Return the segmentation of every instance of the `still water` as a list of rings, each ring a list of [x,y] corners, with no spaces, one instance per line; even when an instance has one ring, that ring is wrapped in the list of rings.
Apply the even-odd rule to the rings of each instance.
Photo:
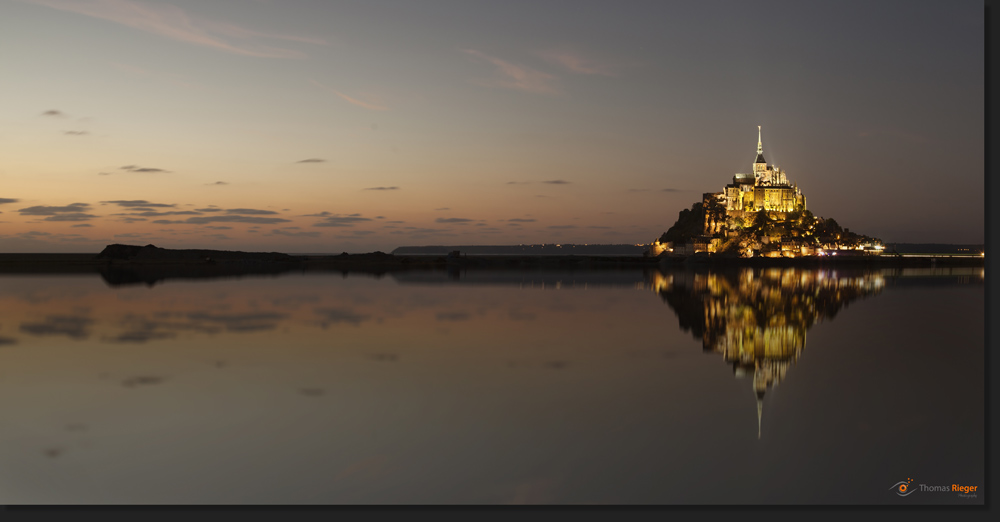
[[[410,272],[381,276],[313,273],[113,286],[98,276],[1,276],[0,292],[0,504],[982,504],[984,500],[984,289],[982,268],[856,272],[794,269],[648,272]],[[978,485],[976,497],[918,490],[919,485]],[[892,488],[909,479],[911,493],[903,498]]]

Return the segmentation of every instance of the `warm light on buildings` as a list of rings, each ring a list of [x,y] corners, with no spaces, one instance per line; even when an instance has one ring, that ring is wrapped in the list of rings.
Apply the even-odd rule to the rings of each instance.
[[[700,211],[704,219],[701,236],[690,237],[690,232],[681,232],[686,242],[660,244],[659,240],[650,245],[647,255],[656,256],[667,254],[684,256],[702,253],[734,253],[741,257],[802,257],[831,255],[828,250],[858,251],[861,255],[881,255],[883,247],[878,240],[861,236],[839,228],[835,221],[816,217],[806,210],[806,198],[797,185],[790,182],[785,172],[775,165],[768,165],[764,159],[760,128],[758,128],[758,147],[751,173],[735,173],[732,183],[725,186],[722,192],[703,194]],[[817,222],[821,227],[817,237]]]

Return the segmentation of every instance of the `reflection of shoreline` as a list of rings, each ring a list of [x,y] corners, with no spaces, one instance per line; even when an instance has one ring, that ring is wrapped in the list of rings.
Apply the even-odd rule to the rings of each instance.
[[[752,375],[752,385],[757,398],[759,439],[764,394],[783,380],[788,370],[799,358],[806,344],[806,332],[817,322],[835,317],[840,310],[852,301],[879,294],[885,288],[887,276],[880,271],[840,274],[836,271],[770,268],[720,272],[685,272],[654,275],[653,288],[678,316],[681,328],[702,341],[704,351],[718,353],[731,365],[737,378]]]
[[[154,253],[145,257],[121,255],[65,254],[38,254],[0,253],[0,274],[95,273],[109,270],[118,271],[205,274],[205,278],[221,271],[231,274],[251,274],[259,272],[291,272],[298,271],[335,272],[340,271],[382,273],[401,271],[455,269],[466,271],[481,270],[602,270],[710,268],[716,270],[771,267],[830,270],[852,269],[906,269],[962,267],[984,268],[984,258],[976,256],[931,257],[781,258],[728,259],[720,258],[694,259],[690,263],[668,262],[655,258],[631,256],[557,255],[479,255],[431,256],[423,255],[399,256],[378,252],[362,254],[320,255],[290,255],[274,253],[160,249],[153,247]],[[146,248],[112,245],[134,250]]]
[[[554,289],[586,289],[590,287],[615,287],[657,291],[673,274],[700,273],[709,270],[674,269],[670,270],[636,269],[567,270],[547,269],[463,269],[455,267],[432,269],[416,269],[381,271],[377,270],[310,270],[275,267],[242,268],[238,267],[119,267],[107,267],[98,273],[110,287],[144,284],[150,286],[170,280],[212,280],[238,278],[273,277],[294,274],[326,274],[340,276],[391,277],[400,284],[517,286],[521,288]],[[823,271],[834,276],[856,274],[881,274],[891,286],[903,285],[984,284],[984,269],[972,267],[939,267],[934,268],[886,269],[874,271],[845,270]]]
[[[555,289],[586,288],[590,286],[606,286],[656,289],[664,279],[651,274],[670,274],[682,272],[720,272],[774,268],[820,271],[845,274],[862,272],[883,274],[889,283],[920,284],[928,283],[951,284],[947,277],[956,277],[958,283],[983,284],[985,271],[982,258],[954,258],[945,263],[892,263],[880,258],[878,263],[847,262],[824,265],[789,265],[783,262],[799,259],[763,259],[764,263],[672,265],[660,265],[648,259],[603,257],[597,263],[592,256],[473,256],[451,259],[428,256],[398,256],[377,253],[333,256],[290,256],[294,261],[254,262],[237,259],[223,259],[219,261],[111,261],[88,254],[0,254],[0,276],[65,275],[99,274],[109,286],[152,285],[169,280],[206,280],[251,277],[272,277],[290,274],[329,274],[343,277],[360,275],[379,278],[389,274],[400,284],[459,284],[514,285],[530,288]]]

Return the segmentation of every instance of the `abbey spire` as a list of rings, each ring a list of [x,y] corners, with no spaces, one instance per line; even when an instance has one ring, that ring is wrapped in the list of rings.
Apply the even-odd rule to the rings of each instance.
[[[758,137],[757,154],[755,164],[767,164],[763,156],[761,136],[761,126],[758,126]]]

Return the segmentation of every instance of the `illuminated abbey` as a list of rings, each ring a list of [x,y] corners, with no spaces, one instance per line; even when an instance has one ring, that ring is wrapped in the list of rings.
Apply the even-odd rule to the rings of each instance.
[[[761,210],[784,213],[796,211],[804,211],[806,207],[806,199],[797,186],[789,183],[785,173],[776,166],[767,164],[764,158],[760,133],[760,126],[758,126],[758,138],[757,153],[753,168],[752,174],[736,173],[731,184],[726,185],[724,192],[715,194],[724,198],[727,216],[745,217],[743,215]]]
[[[783,170],[775,165],[768,165],[764,157],[761,136],[761,129],[759,125],[757,149],[751,173],[737,173],[721,192],[704,193],[701,202],[681,211],[676,223],[651,245],[647,255],[685,256],[704,253],[741,257],[784,257],[879,254],[883,248],[880,240],[854,233],[840,227],[835,220],[816,217],[806,207],[806,198],[796,184],[791,183]]]

